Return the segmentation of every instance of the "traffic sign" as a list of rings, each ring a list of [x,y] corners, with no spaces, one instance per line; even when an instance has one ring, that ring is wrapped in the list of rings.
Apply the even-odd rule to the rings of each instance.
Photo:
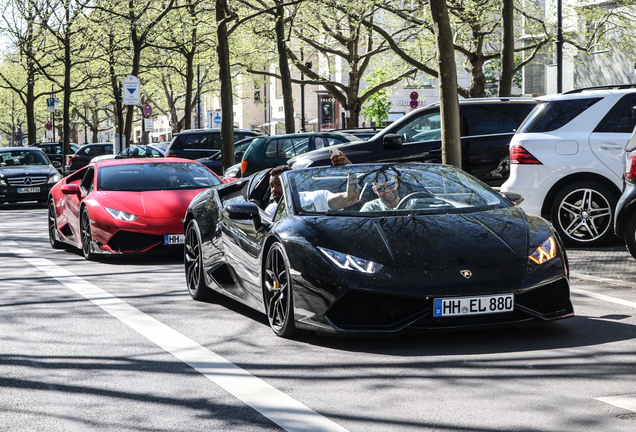
[[[140,105],[140,83],[138,78],[134,76],[130,75],[125,77],[123,81],[123,105]]]
[[[420,103],[416,100],[411,100],[410,103],[410,107],[413,108],[417,108],[419,104]]]
[[[221,117],[218,113],[214,116],[213,120],[216,125],[222,124],[221,123]]]
[[[47,112],[54,112],[59,109],[59,99],[57,98],[48,98],[46,99],[47,107]]]
[[[413,100],[417,100],[419,96],[419,94],[415,91],[414,91],[410,93],[410,99]]]
[[[143,105],[143,115],[147,118],[151,117],[153,111],[151,105],[147,103]]]
[[[144,131],[147,132],[152,132],[154,129],[154,124],[153,119],[146,118],[145,120],[144,118]]]
[[[51,130],[53,126],[51,121],[47,121],[45,124],[45,128],[50,131]]]

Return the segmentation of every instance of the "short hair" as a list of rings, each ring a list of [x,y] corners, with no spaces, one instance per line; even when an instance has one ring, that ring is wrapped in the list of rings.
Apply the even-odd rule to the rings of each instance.
[[[270,172],[270,177],[274,176],[278,176],[284,172],[293,169],[288,165],[283,165],[273,168]]]

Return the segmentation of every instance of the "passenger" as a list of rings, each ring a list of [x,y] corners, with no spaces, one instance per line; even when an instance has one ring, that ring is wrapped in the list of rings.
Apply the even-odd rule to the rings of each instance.
[[[35,159],[33,154],[31,153],[27,153],[22,160],[21,163],[25,165],[30,165],[34,163]]]
[[[374,211],[387,211],[394,210],[400,201],[399,191],[398,190],[399,182],[395,175],[388,174],[385,172],[379,172],[376,177],[376,180],[373,184],[373,190],[378,195],[377,199],[365,203],[360,210],[361,212]]]
[[[359,196],[359,190],[357,182],[352,183],[348,177],[346,192],[334,193],[327,190],[307,191],[299,192],[299,196],[301,208],[306,211],[317,212],[325,212],[329,210],[339,210],[354,204],[358,202]],[[283,193],[282,186],[279,178],[282,173],[292,169],[287,165],[283,165],[275,168],[270,171],[270,180],[271,200],[264,212],[269,218],[273,218],[278,203]],[[332,166],[339,166],[351,164],[349,159],[343,154],[331,156]]]

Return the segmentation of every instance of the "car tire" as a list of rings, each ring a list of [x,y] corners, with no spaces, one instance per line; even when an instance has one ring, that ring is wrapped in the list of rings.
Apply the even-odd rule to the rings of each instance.
[[[81,236],[82,250],[84,256],[86,260],[95,260],[95,254],[91,250],[92,236],[90,223],[90,219],[88,211],[86,207],[84,207],[81,212],[80,227]]]
[[[57,226],[55,205],[53,200],[51,199],[48,204],[48,220],[49,238],[51,246],[55,249],[64,249],[64,244],[57,240]]]
[[[294,320],[293,292],[289,261],[281,243],[275,242],[267,252],[264,266],[263,279],[263,292],[265,308],[270,326],[277,336],[287,338],[291,337],[297,333]]]
[[[192,298],[199,301],[207,300],[212,297],[212,291],[206,285],[203,271],[202,252],[202,243],[200,230],[196,221],[193,219],[188,224],[186,229],[184,249],[184,259],[186,282],[188,290]]]
[[[624,240],[628,250],[633,257],[636,258],[636,216],[635,214],[628,222],[625,228],[623,235]]]
[[[575,246],[596,246],[604,243],[613,237],[613,221],[617,200],[614,194],[606,187],[596,182],[590,181],[582,181],[570,184],[563,188],[556,196],[552,204],[551,219],[553,225],[565,243]]]

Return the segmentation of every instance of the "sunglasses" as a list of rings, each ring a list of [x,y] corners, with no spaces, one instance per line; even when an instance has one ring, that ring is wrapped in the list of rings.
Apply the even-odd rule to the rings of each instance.
[[[384,185],[378,186],[375,187],[375,190],[380,193],[385,191],[386,188],[391,189],[395,188],[396,184],[397,184],[397,180],[394,179],[385,183]]]

